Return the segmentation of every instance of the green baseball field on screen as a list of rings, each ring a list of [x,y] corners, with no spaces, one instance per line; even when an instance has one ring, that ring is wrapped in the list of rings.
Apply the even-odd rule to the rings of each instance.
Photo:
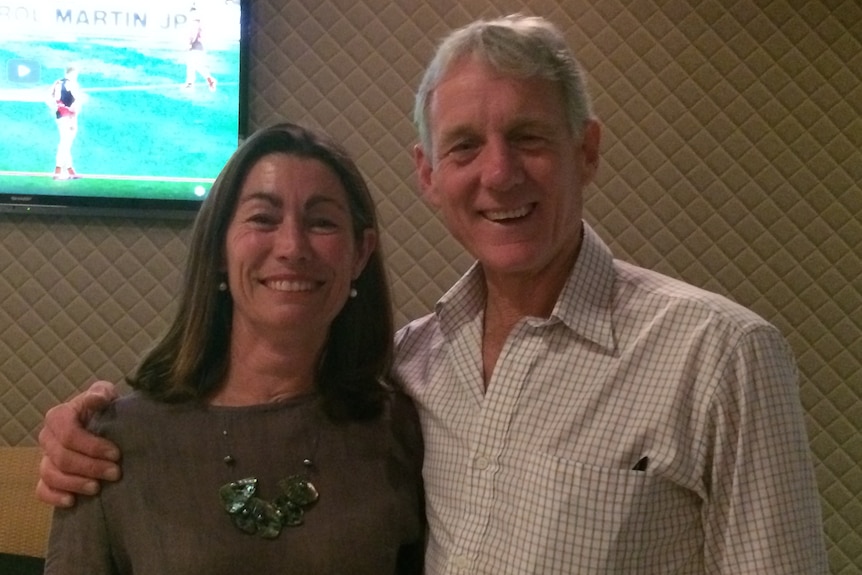
[[[100,38],[97,29],[91,36],[41,40],[30,38],[0,39],[0,62],[5,63],[0,82],[0,192],[13,194],[194,200],[204,194],[238,144],[240,47],[238,39],[223,38],[206,51],[206,63],[216,83],[213,87],[199,74],[191,86],[187,81],[186,59],[188,50],[178,25],[176,41],[166,41],[166,31],[150,41],[139,29],[127,39],[117,36]],[[80,90],[84,98],[78,116],[78,131],[72,149],[74,168],[82,179],[53,181],[58,135],[54,109],[50,105],[50,88],[70,64],[77,68]]]

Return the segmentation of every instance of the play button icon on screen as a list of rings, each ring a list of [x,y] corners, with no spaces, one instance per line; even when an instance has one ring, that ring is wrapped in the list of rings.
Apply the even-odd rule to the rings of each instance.
[[[7,77],[10,82],[25,83],[36,83],[40,81],[40,64],[37,60],[15,58],[7,61]]]

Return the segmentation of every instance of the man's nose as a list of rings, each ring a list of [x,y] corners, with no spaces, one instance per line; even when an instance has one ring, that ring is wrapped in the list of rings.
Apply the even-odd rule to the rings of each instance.
[[[484,186],[490,189],[505,191],[524,181],[524,173],[522,159],[516,149],[506,140],[492,141],[487,142],[481,154],[482,168],[482,182]]]

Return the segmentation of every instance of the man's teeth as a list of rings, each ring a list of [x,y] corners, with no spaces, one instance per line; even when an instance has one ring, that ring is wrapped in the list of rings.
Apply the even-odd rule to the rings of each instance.
[[[520,218],[526,215],[530,212],[530,206],[524,206],[517,209],[501,211],[489,211],[485,212],[485,217],[493,221],[497,221]]]
[[[311,291],[315,286],[314,282],[304,281],[273,281],[268,283],[268,287],[277,291],[294,292]]]

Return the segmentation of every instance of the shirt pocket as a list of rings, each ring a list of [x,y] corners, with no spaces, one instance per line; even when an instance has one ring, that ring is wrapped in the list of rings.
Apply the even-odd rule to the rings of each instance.
[[[565,555],[575,562],[569,573],[591,572],[639,574],[687,572],[686,566],[699,562],[703,538],[700,515],[701,502],[697,494],[663,477],[649,472],[597,467],[542,453],[534,453],[528,482],[534,486],[534,532],[543,533],[539,539],[548,545],[536,559],[534,572],[551,573]]]

